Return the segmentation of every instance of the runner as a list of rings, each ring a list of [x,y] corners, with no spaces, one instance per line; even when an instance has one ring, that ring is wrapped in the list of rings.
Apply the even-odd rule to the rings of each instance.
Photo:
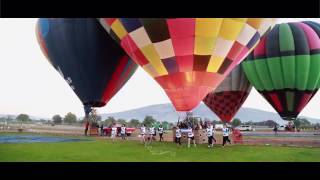
[[[213,146],[213,128],[210,127],[212,126],[207,126],[206,131],[208,139],[208,148],[212,148]]]
[[[114,123],[111,128],[111,136],[113,143],[117,134],[117,128],[115,123]]]
[[[153,124],[149,129],[149,135],[148,139],[149,145],[151,143],[154,138],[155,131],[154,133],[155,130]]]
[[[213,124],[211,124],[212,134],[212,138],[214,142],[215,144],[216,142],[216,140],[214,136],[215,132],[215,130]],[[212,141],[212,143],[213,143],[213,142]]]
[[[126,126],[124,123],[121,128],[121,134],[122,140],[126,140]]]
[[[229,139],[229,135],[230,131],[228,127],[226,127],[225,123],[223,126],[222,132],[223,130],[223,144],[222,144],[224,148],[224,144],[225,145],[227,141],[231,144],[231,141]]]
[[[160,125],[158,129],[160,138],[160,142],[163,141],[163,133],[164,131],[162,125]]]
[[[175,143],[178,145],[176,146],[180,145],[181,147],[181,138],[182,134],[181,136],[181,131],[179,127],[177,125],[175,137]]]
[[[140,129],[140,134],[142,139],[142,143],[144,143],[146,147],[145,135],[146,133],[146,129],[145,124],[143,124]]]
[[[193,129],[190,127],[187,129],[189,130],[188,135],[188,148],[190,148],[190,141],[192,140],[195,148],[196,146],[196,145],[194,137]]]

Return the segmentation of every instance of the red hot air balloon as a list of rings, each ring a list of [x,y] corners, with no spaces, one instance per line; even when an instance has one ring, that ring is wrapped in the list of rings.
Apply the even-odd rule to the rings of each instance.
[[[130,57],[155,79],[165,91],[177,111],[190,111],[197,106],[208,93],[216,88],[222,81],[227,74],[250,52],[260,39],[270,28],[273,23],[273,19],[223,18],[170,18],[166,19],[128,18],[103,18],[99,20],[112,37],[123,47]]]
[[[208,94],[203,101],[221,120],[227,123],[230,123],[235,114],[236,114],[248,96],[250,92],[252,87],[247,78],[241,66],[239,65],[230,73],[216,89]]]

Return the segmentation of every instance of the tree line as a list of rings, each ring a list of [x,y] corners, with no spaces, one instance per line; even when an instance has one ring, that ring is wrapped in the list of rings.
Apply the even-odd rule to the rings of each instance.
[[[116,119],[113,117],[109,117],[104,120],[102,118],[99,114],[95,118],[96,122],[100,125],[102,124],[108,127],[115,123],[121,124],[125,124],[129,127],[140,127],[144,123],[148,128],[152,125],[157,125],[162,124],[166,128],[171,128],[176,124],[170,123],[166,121],[161,122],[156,120],[153,116],[147,116],[141,121],[138,119],[134,119],[129,120],[123,119]],[[37,120],[43,123],[50,124],[84,124],[84,119],[78,119],[76,115],[70,112],[63,117],[58,114],[54,115],[50,120],[45,120],[43,119]],[[263,126],[273,127],[278,124],[273,120],[269,120],[258,122],[253,122],[251,121],[242,123],[239,118],[235,118],[231,123],[232,126],[235,127],[242,125],[246,125]],[[14,118],[14,116],[0,117],[0,121],[16,121],[22,123],[29,123],[36,120],[31,119],[28,114],[20,114]],[[298,118],[293,121],[297,128],[308,128],[316,126],[316,127],[320,127],[320,123],[313,124],[305,118]],[[223,122],[216,120],[211,120],[207,118],[204,118],[203,122],[210,122],[214,124],[220,124]]]
[[[58,114],[54,115],[51,119],[47,120],[43,119],[37,120],[31,119],[29,115],[25,114],[19,114],[18,116],[14,117],[15,116],[0,117],[0,121],[4,122],[5,121],[15,121],[21,123],[27,123],[36,122],[34,121],[40,122],[44,124],[60,125],[61,124],[83,124],[84,122],[84,118],[79,119],[76,115],[70,112],[63,117],[62,116]],[[142,121],[138,119],[134,119],[134,118],[128,121],[129,120],[123,119],[121,118],[117,119],[113,117],[109,117],[103,120],[101,116],[97,114],[94,118],[95,123],[100,126],[102,125],[106,127],[110,127],[113,123],[122,124],[126,124],[127,127],[139,127],[143,124],[145,124],[148,128],[152,125],[158,125],[162,124],[163,127],[167,129],[171,128],[175,125],[166,121],[161,122],[157,120],[152,116],[146,116]],[[93,118],[90,114],[89,119]]]

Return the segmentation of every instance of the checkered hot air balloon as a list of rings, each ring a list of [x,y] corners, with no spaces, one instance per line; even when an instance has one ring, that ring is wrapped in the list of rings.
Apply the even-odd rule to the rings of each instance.
[[[300,22],[277,24],[266,37],[264,37],[255,49],[242,64],[245,73],[251,83],[259,92],[275,109],[284,120],[294,120],[315,94],[319,88],[320,84],[320,24],[308,21],[310,22]]]
[[[48,60],[67,82],[82,102],[85,107],[86,117],[90,112],[92,107],[100,107],[105,105],[121,88],[125,84],[135,71],[137,66],[122,49],[105,31],[98,21],[93,18],[76,19],[66,18],[60,18],[54,19],[40,18],[37,23],[37,27],[36,31],[39,44],[44,54]]]
[[[240,62],[244,59],[249,52],[253,49],[263,35],[270,29],[273,24],[273,19],[263,18],[166,18],[157,18],[153,19],[147,18],[101,18],[100,22],[114,39],[119,43],[129,56],[156,80],[165,91],[177,111],[190,111],[198,105],[206,95],[217,87],[228,73]]]
[[[229,74],[217,88],[206,96],[203,101],[206,105],[208,107],[223,121],[227,123],[230,123],[235,114],[236,114],[248,96],[250,92],[252,87],[246,76],[243,71],[241,65],[235,67],[233,71]]]

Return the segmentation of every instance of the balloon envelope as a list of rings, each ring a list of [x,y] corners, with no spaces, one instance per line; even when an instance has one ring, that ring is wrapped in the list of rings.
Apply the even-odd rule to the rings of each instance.
[[[242,64],[245,72],[249,80],[253,85],[275,109],[283,119],[288,120],[295,119],[302,110],[312,98],[319,88],[320,84],[320,24],[313,22],[297,22],[295,23],[285,23],[276,25],[266,37],[261,40],[261,41],[255,49]]]
[[[229,18],[185,18],[169,19],[125,18],[103,18],[99,20],[105,28],[116,41],[118,41],[132,59],[154,78],[160,85],[164,89],[177,111],[189,111],[196,107],[208,93],[216,88],[222,81],[225,76],[250,52],[260,39],[270,28],[274,20],[264,18],[260,19],[240,18],[233,19]]]
[[[208,94],[203,101],[222,121],[229,123],[240,108],[248,96],[250,92],[252,87],[250,83],[246,77],[241,66],[240,65],[234,68],[234,69],[223,81],[216,89]]]
[[[126,54],[123,50],[105,31],[98,21],[92,18],[77,19],[63,18],[54,19],[40,18],[37,24],[37,38],[43,52],[49,61],[67,82],[80,99],[85,106],[94,107],[100,107],[105,105],[119,90],[127,81],[135,71],[137,66]]]

